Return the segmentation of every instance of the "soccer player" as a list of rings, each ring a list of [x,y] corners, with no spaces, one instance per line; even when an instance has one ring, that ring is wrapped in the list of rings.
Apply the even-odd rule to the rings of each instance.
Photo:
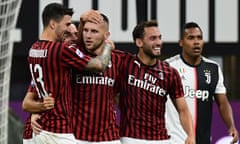
[[[76,24],[71,23],[73,24],[69,24],[71,25],[69,26],[67,31],[65,32],[63,37],[64,39],[63,38],[64,43],[71,45],[72,44],[76,44],[78,39],[78,31],[75,25]]]
[[[30,70],[39,98],[43,98],[49,95],[50,93],[54,96],[55,104],[53,109],[44,112],[37,115],[32,114],[31,120],[38,118],[38,123],[40,123],[42,130],[40,133],[34,135],[34,142],[38,144],[44,143],[59,144],[71,144],[75,143],[72,126],[72,101],[71,78],[71,69],[77,69],[80,71],[86,70],[103,71],[108,64],[110,58],[111,50],[111,46],[105,46],[102,55],[95,58],[91,58],[83,54],[78,48],[73,45],[68,46],[63,43],[58,41],[67,30],[71,22],[71,17],[73,13],[72,9],[66,8],[60,4],[52,3],[45,7],[42,16],[44,28],[39,40],[36,41],[29,50],[28,61]],[[34,128],[36,123],[32,123],[32,127]]]
[[[34,88],[33,86],[29,86],[28,91],[24,99],[24,103],[24,107],[28,107],[26,105],[31,105],[31,109],[30,112],[33,113],[39,112],[43,112],[47,110],[52,109],[54,106],[54,98],[50,95],[47,97],[46,97],[40,101],[37,96],[36,91],[34,93]],[[32,137],[33,133],[33,131],[31,125],[31,114],[30,114],[26,121],[24,125],[23,140],[23,144],[34,144]],[[31,100],[27,99],[27,97],[31,99],[33,100]]]
[[[37,95],[36,90],[33,83],[31,83],[29,87],[26,95],[22,103],[22,107],[24,111],[27,111],[31,113],[36,113],[45,111],[53,108],[54,106],[54,99],[51,95],[47,97],[44,97],[42,101],[39,100]],[[77,42],[77,38],[78,32],[76,27],[74,24],[70,24],[70,25],[67,32],[65,32],[61,41],[64,41],[64,43],[69,44],[73,44]],[[24,125],[23,140],[23,144],[33,144],[33,138],[32,140],[33,131],[31,127],[31,119],[30,121],[31,114],[27,119]]]
[[[81,72],[77,70],[73,70],[73,77],[74,81],[73,86],[74,99],[73,103],[74,109],[74,124],[73,122],[74,132],[75,136],[77,139],[78,144],[86,143],[115,144],[120,144],[119,130],[116,122],[116,118],[113,106],[114,87],[116,82],[116,77],[119,75],[118,68],[120,64],[120,58],[118,54],[119,52],[115,50],[112,53],[111,57],[111,61],[109,65],[104,72],[99,73]],[[89,21],[85,22],[83,21],[79,22],[82,24],[79,28],[80,34],[85,45],[85,48],[81,49],[85,54],[95,57],[103,52],[104,48],[104,41],[109,38],[110,33],[109,30],[109,20],[105,15],[101,14],[104,22],[97,24]],[[29,99],[28,101],[33,103],[34,99]],[[95,118],[96,113],[101,113],[101,115],[99,115]],[[32,109],[28,104],[27,109]],[[98,121],[94,121],[91,119],[99,119]],[[97,111],[102,110],[101,112]]]
[[[120,144],[119,129],[117,125],[116,116],[114,110],[114,89],[117,82],[116,79],[119,74],[119,69],[121,58],[118,51],[114,50],[111,55],[111,59],[107,68],[102,72],[84,72],[77,70],[73,70],[73,93],[74,97],[73,104],[74,110],[73,120],[74,133],[77,140],[77,144]],[[83,53],[92,57],[95,57],[102,54],[104,47],[104,41],[109,38],[110,33],[109,30],[109,19],[105,15],[101,14],[103,18],[103,23],[98,23],[98,24],[87,21],[85,22],[81,21],[79,29],[80,38],[82,38],[85,48],[81,50]]]
[[[183,48],[181,53],[166,60],[170,65],[177,69],[182,81],[186,100],[192,116],[193,117],[194,129],[197,144],[211,144],[211,130],[212,108],[213,101],[215,100],[217,104],[222,117],[225,123],[228,128],[229,135],[233,136],[232,143],[237,142],[238,138],[238,132],[235,126],[233,118],[232,110],[226,96],[226,89],[223,82],[224,82],[223,75],[221,69],[217,63],[202,56],[202,52],[204,43],[202,31],[198,24],[193,22],[185,23],[181,34],[181,38],[179,42],[179,46]],[[183,143],[186,138],[186,134],[183,130],[178,119],[178,114],[171,101],[167,101],[167,110],[166,115],[167,121],[167,127],[168,129],[174,144],[179,144]]]
[[[121,113],[120,130],[121,142],[125,144],[170,144],[169,136],[165,124],[165,103],[167,100],[167,96],[169,94],[180,116],[181,123],[188,136],[186,139],[186,144],[195,144],[194,139],[193,128],[191,116],[185,101],[180,77],[177,71],[164,62],[160,61],[158,58],[161,54],[162,42],[162,36],[159,30],[157,21],[151,20],[153,21],[146,21],[139,24],[135,27],[132,34],[135,43],[138,48],[138,53],[135,55],[126,55],[124,59],[123,64],[120,68],[121,78],[120,96],[119,105]]]

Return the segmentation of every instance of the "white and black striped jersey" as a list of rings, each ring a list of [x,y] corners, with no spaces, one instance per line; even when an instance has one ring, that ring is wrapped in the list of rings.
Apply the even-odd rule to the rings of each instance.
[[[214,94],[221,93],[226,93],[226,89],[223,83],[223,75],[219,65],[215,62],[204,57],[203,56],[200,65],[194,66],[190,65],[185,62],[181,55],[177,55],[170,58],[166,60],[166,61],[179,72],[182,81],[185,97],[187,103],[193,119],[194,129],[195,131],[197,144],[210,144],[210,139],[212,112],[212,107],[214,96]],[[167,102],[166,115],[166,123],[169,134],[174,143],[175,144],[183,144],[186,139],[186,135],[180,123],[178,114],[170,99],[169,98]]]

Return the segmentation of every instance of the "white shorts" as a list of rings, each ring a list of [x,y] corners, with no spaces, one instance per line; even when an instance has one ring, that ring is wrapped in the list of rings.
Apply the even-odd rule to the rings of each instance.
[[[40,133],[41,134],[34,134],[33,136],[34,144],[50,144],[48,143],[53,144],[76,144],[76,142],[75,138],[73,134],[63,133],[65,134],[59,133],[55,133],[42,130]]]
[[[32,138],[30,139],[23,139],[23,144],[34,144],[34,142]]]
[[[91,142],[79,140],[75,140],[77,141],[77,144],[121,144],[120,140],[109,141],[95,142]]]
[[[122,137],[121,139],[121,143],[124,144],[171,144],[171,141],[169,140],[149,140],[139,139],[127,137]]]

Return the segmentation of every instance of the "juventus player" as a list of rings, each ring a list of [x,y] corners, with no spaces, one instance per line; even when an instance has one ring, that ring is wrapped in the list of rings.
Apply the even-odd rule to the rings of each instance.
[[[235,127],[233,117],[232,110],[227,99],[226,94],[226,89],[223,82],[223,75],[219,65],[215,62],[206,58],[201,55],[204,43],[203,40],[202,31],[198,24],[193,22],[189,22],[184,26],[179,44],[182,49],[182,53],[175,56],[166,60],[170,65],[177,69],[182,81],[186,100],[192,116],[193,117],[194,129],[197,144],[211,144],[211,130],[212,108],[213,100],[215,100],[218,106],[223,119],[226,124],[229,133],[233,138],[232,142],[236,142],[238,139],[238,133]],[[173,106],[172,102],[168,100],[167,103],[167,108],[166,117],[167,127],[172,139],[174,144],[179,144],[183,143],[186,138],[186,135],[182,128],[178,119],[178,115],[176,110]]]
[[[161,55],[162,41],[162,36],[159,30],[157,21],[146,21],[134,27],[133,34],[133,38],[138,49],[137,55],[127,55],[124,59],[123,64],[120,68],[121,72],[121,88],[119,104],[121,112],[120,130],[121,142],[125,144],[170,144],[169,136],[165,124],[165,103],[167,99],[167,95],[170,95],[171,99],[175,105],[180,116],[180,120],[184,129],[188,135],[186,139],[186,144],[194,144],[194,139],[192,121],[191,116],[185,101],[180,77],[177,71],[164,62],[161,61],[157,58]]]
[[[105,69],[108,64],[110,58],[111,48],[110,46],[105,47],[101,56],[95,58],[91,58],[83,54],[78,48],[73,45],[68,46],[58,41],[67,30],[71,22],[71,17],[73,13],[72,9],[66,8],[60,4],[56,3],[51,3],[45,7],[42,16],[44,28],[39,40],[36,41],[29,50],[28,61],[31,74],[39,97],[43,98],[49,95],[50,93],[54,96],[55,104],[53,109],[44,112],[37,115],[32,114],[32,120],[38,118],[38,123],[40,123],[42,130],[40,133],[34,135],[34,142],[38,144],[46,143],[57,144],[71,144],[75,143],[72,126],[72,101],[71,78],[71,69],[74,68],[80,70],[88,70],[101,71]],[[33,128],[38,125],[32,124]]]

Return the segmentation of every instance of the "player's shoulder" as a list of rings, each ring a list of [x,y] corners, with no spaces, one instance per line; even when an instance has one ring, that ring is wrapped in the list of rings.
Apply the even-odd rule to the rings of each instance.
[[[71,44],[61,43],[67,48],[71,48],[80,49],[81,47],[79,45],[75,44]]]
[[[205,63],[214,64],[215,65],[219,65],[217,62],[206,57],[202,56],[202,61]]]
[[[158,62],[157,67],[162,70],[164,69],[166,71],[170,70],[170,72],[173,67],[168,63],[169,62],[163,61],[159,59]]]
[[[179,55],[175,55],[177,56],[174,56],[164,60],[165,61],[160,61],[159,64],[161,64],[164,68],[165,66],[165,70],[169,72],[174,72],[174,73],[178,71],[176,69],[173,65],[172,67],[172,63],[179,60],[180,59],[181,59]]]
[[[128,52],[117,49],[112,50],[112,53],[115,54],[124,55],[128,54]]]
[[[60,41],[46,41],[49,43],[44,45],[47,46],[50,48],[58,49],[62,49],[63,47],[67,47],[69,46],[65,43]]]
[[[115,56],[119,57],[123,59],[127,57],[131,56],[131,53],[124,51],[116,49],[115,49],[113,50],[112,51],[112,55]]]
[[[62,47],[62,43],[58,41],[55,41],[43,40],[40,39],[36,41],[32,44],[31,49],[57,49]]]
[[[63,43],[63,45],[66,51],[66,49],[71,49],[71,51],[74,51],[84,53],[85,51],[83,47],[77,44],[69,44]]]
[[[201,65],[207,65],[209,67],[213,68],[217,68],[217,69],[221,68],[219,63],[213,60],[206,57],[202,57],[202,62],[203,64]]]
[[[55,46],[60,45],[64,45],[66,44],[60,41],[45,41],[45,42],[47,42],[53,45],[57,45]],[[41,42],[44,42],[44,41],[43,39]]]
[[[170,66],[168,62],[160,60],[159,58],[158,61],[158,65],[163,65],[161,66],[169,67]]]
[[[180,54],[177,54],[177,55],[170,57],[164,60],[165,62],[170,63],[168,64],[174,63],[181,60],[181,58]]]

